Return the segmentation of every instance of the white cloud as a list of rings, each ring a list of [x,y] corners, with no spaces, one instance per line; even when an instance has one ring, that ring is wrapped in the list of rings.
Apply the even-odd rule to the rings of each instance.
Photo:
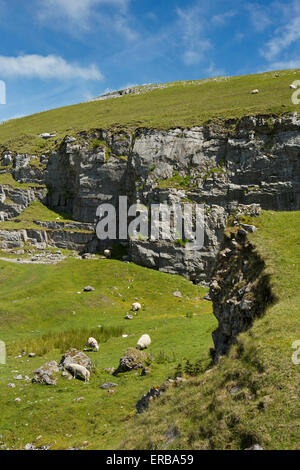
[[[41,0],[37,0],[39,5],[38,14],[39,19],[51,27],[55,27],[56,23],[49,22],[49,19],[56,18],[59,22],[64,21],[67,26],[71,28],[72,33],[76,32],[75,27],[80,30],[84,30],[88,31],[96,27],[100,28],[104,31],[106,30],[110,31],[114,30],[130,41],[137,39],[138,35],[130,26],[130,22],[131,18],[128,12],[128,8],[132,0]]]
[[[126,17],[120,15],[115,18],[114,22],[114,26],[115,30],[123,35],[127,40],[132,41],[138,39],[138,35],[129,25]]]
[[[229,11],[222,14],[214,15],[211,20],[212,24],[217,25],[223,25],[229,20],[235,16],[236,16],[237,12],[238,11],[232,10]]]
[[[117,7],[122,11],[126,11],[127,7],[131,0],[47,0],[45,3],[45,0],[38,0],[40,7],[39,16],[44,19],[49,16],[57,16],[62,15],[73,21],[80,22],[87,20],[94,12],[94,8],[98,5]]]
[[[211,77],[219,77],[224,76],[226,75],[225,70],[221,68],[217,68],[214,62],[212,61],[211,60],[209,67],[207,67],[206,71],[209,75]]]
[[[279,28],[272,39],[265,44],[264,48],[261,49],[261,54],[269,61],[273,60],[284,50],[300,39],[300,14],[294,17],[291,21],[282,28]]]
[[[263,32],[267,27],[271,25],[272,21],[270,17],[269,18],[269,14],[272,10],[272,7],[268,6],[268,7],[255,3],[250,3],[252,4],[247,4],[246,7],[249,13],[250,17],[250,19],[255,29],[259,32]]]
[[[84,67],[66,62],[62,57],[53,55],[44,56],[38,55],[25,55],[21,56],[15,57],[0,56],[0,69],[2,77],[20,77],[33,78],[35,77],[43,79],[49,78],[62,79],[80,78],[86,80],[102,80],[103,76],[97,66],[91,65],[88,67]]]
[[[211,41],[207,38],[205,33],[206,21],[203,16],[203,11],[199,3],[194,6],[184,10],[177,7],[177,12],[179,24],[179,27],[182,33],[182,42],[184,47],[183,60],[186,65],[197,65],[202,61],[206,53],[212,46]]]
[[[262,70],[260,72],[276,70],[299,69],[298,68],[300,69],[300,59],[295,59],[297,60],[276,61],[269,64]]]

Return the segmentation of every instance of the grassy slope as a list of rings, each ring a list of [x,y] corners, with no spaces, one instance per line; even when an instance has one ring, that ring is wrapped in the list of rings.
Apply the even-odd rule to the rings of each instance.
[[[0,261],[0,280],[1,288],[0,311],[0,338],[7,343],[9,355],[7,365],[0,365],[0,434],[8,447],[23,448],[25,444],[42,435],[36,445],[44,445],[57,441],[53,448],[65,448],[82,445],[85,440],[89,442],[89,449],[115,448],[124,436],[126,423],[135,412],[135,402],[154,384],[159,384],[165,380],[183,358],[192,360],[207,358],[208,350],[212,344],[211,333],[216,325],[209,302],[201,300],[206,291],[178,276],[168,275],[133,265],[110,260],[75,260],[69,259],[56,266],[32,265],[19,265]],[[90,353],[98,371],[92,376],[89,386],[75,380],[70,382],[60,377],[57,387],[41,386],[15,380],[16,372],[32,377],[35,369],[49,360],[60,359],[61,351],[51,349],[51,343],[41,338],[46,334],[66,332],[67,337],[74,328],[81,334],[82,348],[87,338],[85,328],[96,329],[98,325],[120,328],[128,337],[114,336],[101,344],[99,353]],[[151,367],[151,374],[141,378],[140,373],[132,372],[115,378],[104,372],[104,367],[116,367],[121,356],[128,347],[134,347],[140,335],[150,332],[153,341],[150,350],[155,359]],[[131,322],[123,320],[136,296],[145,304],[145,309]],[[43,354],[33,359],[15,357],[23,347]],[[104,381],[118,382],[118,387],[113,395],[99,388]],[[96,292],[76,294],[87,284],[94,286]],[[173,296],[173,292],[178,289],[184,294],[182,300]],[[16,384],[15,390],[6,387],[11,381]],[[84,401],[77,403],[72,400],[84,396]],[[15,397],[21,397],[22,403],[15,403]]]
[[[233,347],[229,357],[225,358],[210,372],[206,372],[202,377],[190,380],[187,385],[168,391],[164,397],[153,404],[150,411],[141,416],[127,428],[126,436],[130,436],[129,440],[121,445],[130,448],[165,448],[166,432],[171,425],[176,424],[181,436],[171,444],[169,448],[220,449],[243,449],[258,441],[265,449],[299,449],[300,435],[300,416],[299,405],[300,365],[294,365],[291,358],[293,352],[292,343],[300,338],[300,316],[299,312],[300,298],[300,212],[281,213],[265,212],[259,219],[260,230],[250,237],[266,260],[267,270],[272,274],[273,288],[279,299],[277,303],[268,309],[266,315],[255,323],[251,331],[239,335],[239,346]],[[235,386],[241,386],[240,391],[233,396],[229,391]]]
[[[56,109],[19,119],[9,121],[0,126],[0,144],[5,145],[11,150],[35,153],[41,153],[67,134],[71,135],[82,129],[101,128],[125,128],[130,130],[141,127],[159,128],[186,127],[197,125],[214,118],[229,118],[262,113],[272,113],[277,114],[299,109],[299,106],[292,105],[290,85],[294,80],[299,79],[300,70],[280,71],[280,76],[276,79],[274,72],[214,80],[205,80],[194,83],[188,82],[181,82],[175,83],[170,87],[153,91],[139,95],[128,95],[121,98],[80,104]],[[57,137],[47,142],[37,136],[43,132],[55,132]],[[261,92],[256,95],[250,94],[253,88],[258,88]]]
[[[54,221],[55,222],[74,222],[74,220],[70,219],[70,214],[56,212],[50,209],[39,201],[34,201],[23,211],[16,217],[7,221],[0,222],[0,230],[11,230],[32,229],[41,230],[41,226],[35,223],[35,221],[48,222]],[[87,232],[83,230],[77,230],[75,231]]]
[[[45,187],[46,186],[41,184],[35,183],[20,183],[14,179],[11,173],[7,172],[5,173],[0,174],[0,185],[8,185],[18,189],[41,188]]]

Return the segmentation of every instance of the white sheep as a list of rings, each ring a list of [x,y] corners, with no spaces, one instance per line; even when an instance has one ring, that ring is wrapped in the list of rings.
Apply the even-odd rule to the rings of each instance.
[[[132,311],[136,311],[134,312],[141,310],[142,308],[141,304],[137,302],[136,302],[132,304]]]
[[[74,363],[68,363],[65,365],[65,369],[67,369],[75,378],[77,377],[81,378],[85,380],[85,382],[89,382],[90,377],[90,373],[87,368],[81,365]]]
[[[151,343],[151,339],[149,335],[145,334],[143,335],[142,335],[138,341],[137,346],[136,344],[136,349],[142,350],[147,348],[149,347]]]
[[[107,258],[111,258],[111,250],[107,249],[105,250],[104,251],[104,256]]]
[[[96,339],[92,337],[90,337],[87,342],[87,346],[92,349],[96,351],[97,352],[99,351],[99,347],[98,343]]]
[[[290,89],[296,90],[298,88],[293,84],[291,84],[290,87]]]
[[[251,93],[254,94],[258,94],[259,92],[259,90],[258,89],[254,89],[254,91],[253,89]]]

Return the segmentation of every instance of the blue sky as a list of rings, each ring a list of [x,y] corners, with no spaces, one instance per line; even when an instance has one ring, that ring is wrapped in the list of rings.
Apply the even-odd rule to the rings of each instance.
[[[0,121],[87,100],[108,91],[123,88],[131,85],[205,78],[210,76],[237,75],[286,68],[300,68],[300,0],[269,1],[207,0],[0,0],[0,80],[6,83],[6,105],[0,103]]]

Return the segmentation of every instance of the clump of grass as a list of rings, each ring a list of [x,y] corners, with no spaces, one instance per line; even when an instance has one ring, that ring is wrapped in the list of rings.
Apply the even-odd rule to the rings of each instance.
[[[53,350],[57,349],[62,353],[71,348],[75,348],[81,350],[85,347],[88,338],[93,337],[101,344],[107,342],[112,337],[120,337],[123,332],[123,328],[119,327],[106,327],[102,326],[102,327],[90,329],[86,328],[77,329],[73,329],[65,331],[45,334],[40,338],[29,338],[23,341],[19,341],[13,344],[9,348],[9,352],[16,353],[23,349],[27,352],[33,352],[38,355],[42,356]]]
[[[170,354],[169,354],[164,350],[160,350],[159,353],[155,359],[155,361],[157,364],[161,364],[172,363],[176,361],[176,355],[174,351]]]

